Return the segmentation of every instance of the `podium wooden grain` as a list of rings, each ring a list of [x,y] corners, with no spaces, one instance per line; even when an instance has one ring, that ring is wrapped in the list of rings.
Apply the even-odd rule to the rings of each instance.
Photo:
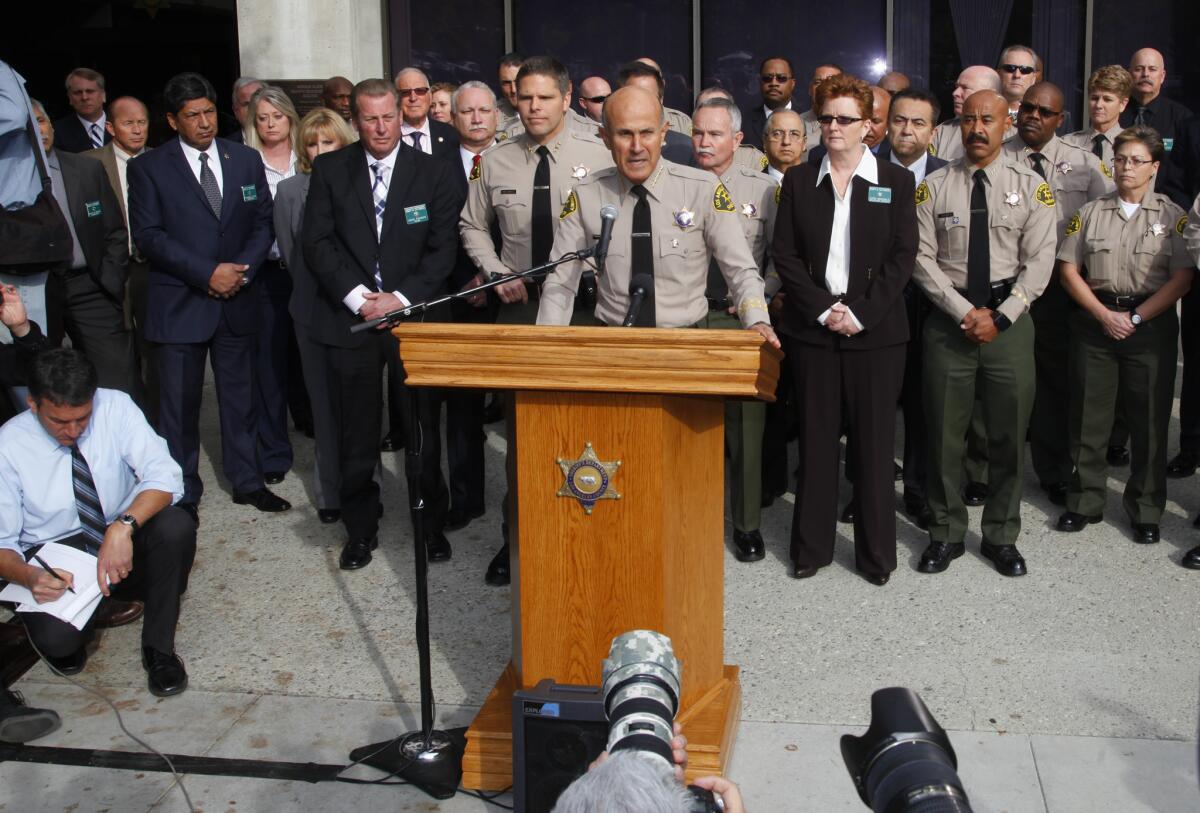
[[[634,628],[655,629],[669,636],[683,665],[680,720],[689,739],[689,778],[725,771],[739,717],[741,692],[737,666],[723,663],[724,397],[773,399],[781,354],[749,331],[586,328],[412,323],[395,329],[409,385],[513,390],[515,406],[509,421],[509,475],[515,484],[516,516],[511,518],[513,657],[469,729],[462,784],[470,788],[499,791],[512,785],[511,695],[548,677],[562,683],[599,684],[602,661],[614,636]],[[611,481],[621,499],[597,501],[590,516],[574,498],[555,496],[565,480],[557,459],[577,460],[589,442],[600,460],[622,462]]]

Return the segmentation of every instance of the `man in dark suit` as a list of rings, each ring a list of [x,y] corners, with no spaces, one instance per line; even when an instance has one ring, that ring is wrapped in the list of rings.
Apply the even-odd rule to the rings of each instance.
[[[39,102],[32,102],[46,152],[53,193],[72,233],[73,249],[71,260],[63,267],[52,270],[47,281],[47,334],[52,344],[60,344],[65,334],[75,347],[86,354],[97,369],[101,386],[126,392],[140,404],[144,392],[138,375],[132,337],[125,325],[123,308],[128,256],[128,238],[119,203],[105,177],[103,169],[96,161],[55,149],[55,132]]]
[[[184,496],[179,504],[195,516],[204,487],[198,474],[200,405],[206,356],[211,351],[220,415],[223,468],[233,488],[233,501],[270,512],[287,510],[291,505],[265,488],[256,453],[256,424],[253,371],[257,311],[254,278],[272,243],[272,203],[260,156],[249,148],[216,138],[216,95],[210,82],[198,73],[182,73],[169,80],[164,91],[168,123],[180,136],[128,163],[129,215],[136,245],[150,262],[146,335],[157,347],[160,387],[159,430],[184,472]]]
[[[752,108],[743,113],[743,143],[764,150],[763,134],[767,117],[774,111],[792,109],[792,96],[795,86],[795,77],[790,60],[784,57],[769,57],[760,64],[760,87],[763,104]]]
[[[428,115],[431,103],[429,79],[420,69],[410,67],[402,70],[395,76],[395,86],[400,97],[402,117],[402,143],[438,158],[456,158],[459,141],[457,133],[452,126],[432,119]]]
[[[349,538],[340,556],[341,569],[358,569],[370,562],[377,540],[381,492],[372,475],[377,463],[381,429],[381,370],[398,352],[398,344],[386,328],[350,334],[352,326],[444,293],[457,255],[456,227],[462,199],[450,160],[436,160],[401,144],[400,98],[393,84],[375,78],[356,85],[351,98],[353,121],[361,140],[338,151],[318,156],[313,166],[303,228],[303,254],[324,298],[335,307],[313,316],[331,320],[326,331],[342,338],[331,354],[330,380],[339,396],[334,408],[340,427],[341,509]],[[420,476],[424,506],[424,539],[431,562],[448,559],[452,551],[442,531],[448,497],[440,471],[434,394],[416,390],[420,427],[410,427],[409,437],[421,444]]]
[[[104,106],[106,100],[105,79],[99,72],[86,68],[77,68],[68,75],[65,82],[68,100],[73,112],[53,122],[58,149],[63,152],[78,153],[100,147],[111,141],[111,134],[106,131],[106,118]]]

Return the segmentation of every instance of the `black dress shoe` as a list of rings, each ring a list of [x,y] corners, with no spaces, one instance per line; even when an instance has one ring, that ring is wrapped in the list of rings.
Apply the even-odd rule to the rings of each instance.
[[[476,511],[469,511],[453,508],[447,511],[443,525],[443,531],[455,531],[463,528],[470,524],[471,521],[484,515],[485,510],[481,509]]]
[[[1063,532],[1072,533],[1082,531],[1087,525],[1101,522],[1104,519],[1102,514],[1091,516],[1084,515],[1074,512],[1069,511],[1062,514],[1058,519],[1056,525],[1056,530]]]
[[[324,524],[332,524],[338,522],[341,518],[341,513],[340,509],[318,509],[317,513],[319,521]]]
[[[933,574],[945,571],[952,560],[961,557],[966,549],[963,543],[951,544],[939,542],[931,542],[923,553],[917,568],[919,572]]]
[[[816,575],[819,569],[817,566],[802,566],[797,563],[793,563],[791,576],[796,579],[805,579],[810,578]]]
[[[1200,546],[1197,546],[1185,553],[1180,563],[1183,567],[1195,570],[1200,570]]]
[[[1052,504],[1062,507],[1065,506],[1068,487],[1067,482],[1058,482],[1056,483],[1042,484],[1041,488],[1047,496]]]
[[[1153,544],[1160,541],[1160,529],[1158,523],[1133,523],[1133,541],[1140,544]]]
[[[1109,446],[1106,455],[1106,461],[1111,466],[1121,466],[1128,465],[1130,458],[1129,452],[1127,448],[1123,446]]]
[[[189,514],[198,528],[199,525],[198,504],[194,502],[178,502],[175,507],[183,510]]]
[[[861,573],[862,577],[871,584],[878,586],[884,586],[890,581],[890,574],[873,574]]]
[[[367,565],[372,559],[372,551],[378,547],[377,535],[368,538],[362,537],[349,540],[343,547],[339,560],[339,567],[343,570],[352,570],[359,569]]]
[[[403,440],[391,432],[385,435],[381,441],[380,448],[382,452],[394,452],[403,450],[405,448]]]
[[[285,471],[270,471],[263,473],[264,484],[272,485],[281,483],[285,479],[286,473]]]
[[[147,673],[149,691],[156,697],[167,697],[182,693],[188,687],[188,677],[182,660],[174,653],[166,654],[150,647],[143,647],[143,665]]]
[[[857,505],[856,500],[852,498],[847,504],[840,515],[839,520],[842,523],[851,524],[855,522],[857,510]]]
[[[263,512],[280,512],[288,510],[292,507],[289,502],[279,497],[267,488],[263,487],[253,491],[244,493],[233,491],[233,502],[237,504],[248,504]]]
[[[25,705],[22,695],[0,686],[0,742],[16,744],[28,742],[46,735],[59,728],[61,721],[58,714],[52,710],[32,708]]]
[[[903,480],[904,472],[903,466],[899,464],[894,462],[894,480],[898,482]]]
[[[135,621],[143,615],[144,605],[142,601],[123,601],[109,597],[101,603],[95,615],[95,627],[101,629],[123,626]]]
[[[83,671],[86,665],[88,657],[86,647],[81,646],[77,651],[69,655],[60,657],[54,657],[46,656],[46,660],[57,672],[68,676],[77,674]]]
[[[972,507],[977,507],[985,504],[988,494],[988,486],[984,483],[972,481],[967,484],[963,491],[963,500],[966,505]]]
[[[509,547],[506,542],[498,551],[489,564],[485,576],[485,582],[492,586],[501,586],[510,584],[510,570]]]
[[[1178,478],[1188,477],[1194,474],[1200,462],[1200,458],[1194,453],[1182,449],[1168,464],[1166,470],[1167,477]]]
[[[762,560],[765,555],[764,542],[759,530],[744,532],[735,529],[733,533],[733,539],[735,546],[735,555],[738,560],[744,562],[752,562]]]
[[[981,553],[994,563],[996,569],[1002,576],[1015,577],[1026,575],[1027,571],[1025,562],[1015,545],[994,545],[984,541],[981,546]]]
[[[434,532],[426,535],[425,541],[427,554],[427,560],[430,562],[439,562],[451,560],[452,552],[450,544],[442,532]]]

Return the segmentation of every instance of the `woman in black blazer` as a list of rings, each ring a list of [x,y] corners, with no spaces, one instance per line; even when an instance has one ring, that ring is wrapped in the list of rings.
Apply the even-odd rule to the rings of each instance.
[[[861,143],[873,108],[872,90],[865,82],[848,75],[836,75],[818,85],[815,101],[827,154],[818,167],[805,164],[790,169],[784,178],[772,250],[786,296],[780,330],[787,338],[787,355],[795,376],[801,443],[791,544],[794,577],[807,578],[832,561],[837,517],[839,438],[845,427],[855,474],[858,505],[854,525],[856,569],[871,583],[883,586],[896,566],[893,459],[895,410],[902,383],[908,328],[902,292],[912,273],[918,241],[912,173],[906,168],[878,159]]]

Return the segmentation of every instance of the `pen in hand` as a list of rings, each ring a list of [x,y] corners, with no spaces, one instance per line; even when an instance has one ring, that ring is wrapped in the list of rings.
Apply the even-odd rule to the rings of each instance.
[[[32,558],[40,564],[46,572],[63,582],[68,581],[46,563],[38,554],[34,554]],[[66,589],[73,594],[76,592],[69,583]]]

